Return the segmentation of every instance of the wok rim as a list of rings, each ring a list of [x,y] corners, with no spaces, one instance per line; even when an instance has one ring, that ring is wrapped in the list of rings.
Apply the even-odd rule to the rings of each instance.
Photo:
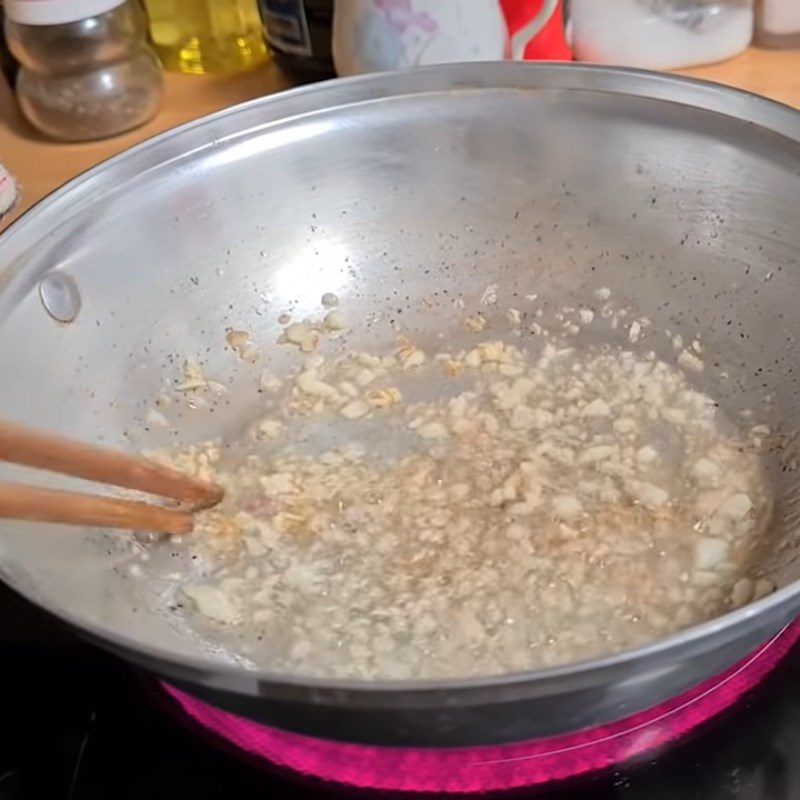
[[[584,64],[549,62],[528,63],[486,62],[435,66],[324,81],[255,98],[165,130],[101,162],[53,190],[20,215],[0,235],[0,258],[7,249],[11,252],[1,263],[10,264],[41,236],[30,236],[30,230],[42,215],[65,198],[88,191],[87,182],[187,132],[259,107],[276,108],[306,99],[305,111],[268,119],[259,128],[282,123],[304,116],[362,103],[444,91],[536,91],[556,89],[603,92],[687,106],[744,121],[800,144],[800,110],[752,92],[701,79],[636,69]],[[589,676],[629,666],[639,661],[654,660],[682,647],[701,652],[714,634],[729,633],[728,642],[742,629],[751,628],[781,606],[800,606],[800,579],[759,600],[692,627],[642,645],[598,658],[585,659],[551,667],[479,677],[426,680],[339,679],[277,672],[176,653],[89,621],[19,586],[0,564],[0,578],[8,587],[34,605],[85,634],[90,640],[140,661],[158,662],[166,674],[179,675],[188,668],[198,676],[214,676],[214,683],[242,694],[260,694],[258,686],[310,689],[332,694],[326,699],[345,701],[335,695],[346,692],[348,704],[359,697],[365,706],[405,702],[410,694],[432,702],[443,692],[459,692],[464,695],[486,689],[531,686],[582,678],[590,685]],[[7,294],[16,277],[7,266],[0,274],[0,300]],[[337,94],[356,94],[344,104],[335,102]],[[254,131],[248,128],[227,135],[232,139]],[[253,687],[252,692],[236,685],[237,679]],[[783,627],[783,621],[776,619],[774,633]],[[215,145],[213,140],[189,153]],[[376,87],[386,87],[386,92],[376,93]],[[547,83],[555,75],[556,86]]]

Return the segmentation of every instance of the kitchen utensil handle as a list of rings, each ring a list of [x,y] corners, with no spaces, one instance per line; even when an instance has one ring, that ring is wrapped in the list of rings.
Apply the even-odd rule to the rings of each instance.
[[[155,494],[187,503],[194,509],[206,508],[216,504],[223,498],[223,490],[218,486],[190,477],[171,469],[152,463],[144,458],[67,439],[48,433],[32,430],[10,423],[0,421],[0,460],[82,478],[119,487]]]
[[[123,528],[128,530],[153,531],[175,534],[184,534],[193,530],[193,517],[188,513],[129,500],[36,487],[13,483],[0,483],[0,518],[115,528]]]

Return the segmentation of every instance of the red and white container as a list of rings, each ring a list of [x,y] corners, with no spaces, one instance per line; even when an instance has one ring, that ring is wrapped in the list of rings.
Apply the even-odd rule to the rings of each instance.
[[[566,41],[564,26],[564,10],[562,0],[500,0],[510,38],[511,56],[514,60],[540,60],[567,61],[572,59],[572,53]]]
[[[538,59],[563,60],[572,58],[564,37],[562,0],[407,0],[349,0],[335,5],[333,32],[333,54],[338,74],[342,76],[436,64],[476,61]]]

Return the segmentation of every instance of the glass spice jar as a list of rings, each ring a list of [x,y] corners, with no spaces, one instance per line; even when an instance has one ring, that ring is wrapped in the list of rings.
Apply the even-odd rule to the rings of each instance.
[[[79,141],[106,138],[139,126],[151,118],[158,108],[162,89],[161,67],[146,38],[146,20],[138,0],[5,0],[5,31],[9,48],[20,65],[16,81],[18,99],[25,117],[37,128],[53,138],[69,141]]]
[[[676,69],[720,61],[734,56],[746,49],[752,38],[754,22],[753,0],[570,0],[569,32],[576,60],[657,70]]]
[[[800,48],[800,0],[760,0],[757,7],[755,43],[761,46],[772,48]]]

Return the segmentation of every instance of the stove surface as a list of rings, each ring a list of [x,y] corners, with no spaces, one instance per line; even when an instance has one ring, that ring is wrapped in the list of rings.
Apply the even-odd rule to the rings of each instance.
[[[324,787],[301,782],[290,776],[271,773],[223,750],[165,710],[162,696],[140,675],[115,658],[77,640],[50,619],[0,586],[0,795],[0,800],[93,800],[191,797],[195,800],[234,798],[313,800],[336,796]],[[668,748],[599,773],[503,796],[563,800],[619,798],[626,800],[724,800],[794,800],[800,797],[800,648],[796,647],[765,680],[736,704]]]

